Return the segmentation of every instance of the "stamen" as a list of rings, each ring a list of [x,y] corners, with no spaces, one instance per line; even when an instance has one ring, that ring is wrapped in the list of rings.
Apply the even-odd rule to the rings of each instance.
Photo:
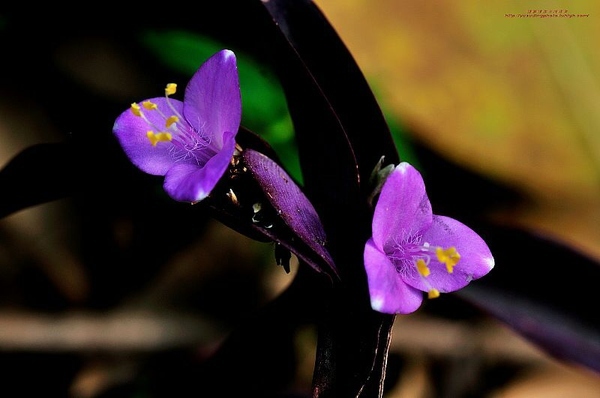
[[[156,146],[158,142],[170,142],[172,139],[172,135],[169,133],[164,132],[160,132],[155,134],[152,130],[147,132],[147,137],[150,141],[153,146]]]
[[[135,116],[141,117],[142,115],[139,104],[135,103],[132,103],[130,108],[132,112]]]
[[[431,299],[437,298],[441,295],[440,294],[439,290],[433,288],[429,290],[428,294],[428,298]]]
[[[144,101],[142,104],[143,107],[148,110],[154,110],[158,109],[158,105],[150,101]]]
[[[418,271],[421,276],[426,277],[430,275],[430,270],[427,265],[425,261],[422,259],[418,259],[416,264],[417,268]]]
[[[170,128],[174,124],[175,124],[180,120],[179,116],[175,115],[168,117],[159,109],[157,104],[150,101],[145,101],[141,104],[145,109],[150,111],[154,110],[158,112],[165,120],[165,124],[166,128]],[[152,127],[156,129],[156,127],[152,124],[144,117],[144,118]],[[139,110],[139,105],[138,108],[138,113],[140,113],[140,116],[145,116]],[[173,108],[169,103],[170,108],[176,113],[177,113]],[[167,89],[164,90],[167,91]]]
[[[457,251],[455,247],[450,247],[446,249],[442,249],[440,246],[436,250],[436,254],[437,258],[440,262],[445,264],[448,273],[452,273],[454,267],[459,261],[461,257]]]
[[[170,126],[177,122],[179,121],[179,117],[175,116],[177,115],[173,115],[166,119],[166,120],[165,124],[167,128],[172,127]]]
[[[169,99],[169,96],[175,93],[176,92],[177,84],[173,83],[170,83],[166,85],[165,91],[165,95],[167,102],[167,104],[171,110],[174,114],[176,116],[180,119],[182,118],[178,111],[174,108]]]
[[[130,107],[131,110],[134,115],[140,117],[151,127],[156,130],[161,130],[157,126],[152,123],[144,114],[141,109],[140,105],[136,103],[132,103]],[[154,103],[150,101],[143,101],[142,106],[147,110],[156,110],[160,113],[158,106]],[[147,134],[153,144],[156,145],[156,142],[153,131],[148,131]],[[167,139],[167,136],[160,136],[160,132],[156,137],[162,137],[157,140],[164,141],[171,141],[170,133]],[[150,138],[151,135],[154,138]]]
[[[165,95],[167,96],[175,94],[177,86],[178,85],[174,83],[170,83],[166,85],[165,91]]]

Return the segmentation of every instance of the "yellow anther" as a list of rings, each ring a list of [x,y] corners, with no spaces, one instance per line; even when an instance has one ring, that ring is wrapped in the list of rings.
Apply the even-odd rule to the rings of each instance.
[[[179,120],[179,118],[177,116],[173,115],[166,119],[166,127],[168,128],[173,124],[178,122]]]
[[[431,299],[438,298],[440,296],[440,292],[436,289],[433,288],[429,290],[428,294],[428,298]]]
[[[423,259],[418,259],[416,265],[417,265],[417,269],[420,275],[424,277],[426,277],[430,275],[430,270],[427,265]]]
[[[158,142],[169,142],[172,140],[172,136],[170,133],[160,132],[155,134],[152,130],[147,132],[147,137],[150,141],[153,146],[156,146]]]
[[[170,133],[164,132],[162,132],[157,134],[158,141],[169,142],[172,140],[172,136]]]
[[[437,258],[440,262],[445,264],[448,273],[452,273],[454,267],[459,261],[461,257],[457,251],[455,247],[450,247],[446,249],[443,249],[439,247],[436,250],[436,254]]]
[[[158,108],[157,104],[154,103],[150,101],[144,101],[142,104],[143,107],[148,110],[154,110]]]
[[[147,137],[150,141],[153,146],[157,146],[156,145],[158,141],[158,140],[156,137],[156,136],[153,131],[147,131],[146,136],[147,134]]]
[[[134,115],[139,117],[142,116],[139,104],[135,103],[132,103],[130,108],[132,112]]]
[[[173,94],[176,92],[177,84],[173,83],[169,83],[168,85],[167,83],[165,90],[165,94],[168,96]]]

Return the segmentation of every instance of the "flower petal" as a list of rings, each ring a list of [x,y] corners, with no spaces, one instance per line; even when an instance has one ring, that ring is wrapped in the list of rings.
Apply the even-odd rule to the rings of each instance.
[[[203,166],[193,165],[183,163],[179,163],[170,168],[165,176],[164,187],[169,196],[178,201],[195,203],[207,197],[228,168],[230,161],[235,149],[235,133],[226,133],[224,136],[223,148]]]
[[[415,234],[425,229],[430,225],[432,218],[431,206],[425,190],[425,186],[420,173],[408,163],[402,162],[391,172],[384,184],[375,208],[372,227],[374,243],[381,249],[385,249],[387,244],[392,244],[410,234]]]
[[[433,246],[439,246],[443,248],[455,247],[461,258],[453,269],[452,274],[447,271],[445,264],[441,263],[433,256],[429,265],[431,273],[425,281],[441,292],[451,292],[461,289],[470,282],[487,274],[494,266],[494,259],[489,248],[482,238],[469,227],[454,219],[443,216],[434,216],[432,226],[423,236],[423,240]],[[428,287],[424,285],[410,284],[427,292]]]
[[[388,257],[377,248],[372,238],[365,244],[364,257],[364,262],[367,275],[371,305],[374,310],[385,313],[396,314],[407,314],[416,311],[420,306],[423,300],[423,293],[406,284],[402,279],[393,264],[389,261]]]
[[[150,124],[142,117],[134,115],[132,111],[128,109],[121,114],[116,120],[113,127],[113,131],[126,154],[132,163],[146,173],[154,175],[165,175],[167,171],[174,163],[173,156],[169,151],[172,147],[172,144],[165,142],[153,146],[147,137],[147,132],[151,130],[156,133],[155,129],[165,128],[164,124],[165,122],[164,117],[156,110],[148,111],[142,110],[146,118]],[[147,100],[156,104],[161,112],[168,114],[172,113],[164,96]],[[173,99],[169,99],[171,104],[179,113],[183,108],[183,102]]]
[[[231,50],[221,50],[206,61],[193,76],[187,86],[185,91],[183,115],[191,125],[211,139],[213,145],[220,149],[223,144],[223,134],[227,132],[236,134],[240,125],[242,108],[240,88],[235,55]]]

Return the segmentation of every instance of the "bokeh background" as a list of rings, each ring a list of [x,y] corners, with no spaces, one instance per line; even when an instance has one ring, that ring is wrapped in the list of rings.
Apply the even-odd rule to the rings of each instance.
[[[401,155],[419,165],[409,142],[417,142],[451,161],[513,189],[527,199],[519,204],[488,215],[499,222],[521,226],[551,236],[600,260],[600,59],[596,43],[600,40],[600,3],[590,0],[562,1],[509,0],[491,1],[321,0],[315,2],[336,29],[368,79],[396,135]],[[274,263],[273,246],[251,240],[208,218],[189,237],[190,225],[167,231],[180,239],[163,259],[152,254],[164,231],[156,226],[171,225],[159,211],[180,215],[179,210],[160,198],[142,200],[133,218],[128,212],[137,207],[134,201],[125,203],[103,191],[92,204],[110,214],[98,213],[89,220],[81,202],[67,198],[27,209],[0,220],[0,372],[5,396],[27,396],[41,393],[78,398],[152,396],[145,378],[148,370],[175,363],[183,369],[189,358],[180,354],[192,349],[198,362],[210,355],[227,333],[288,286],[296,270],[295,262],[289,275]],[[556,361],[493,319],[448,319],[428,310],[397,318],[389,361],[390,389],[386,397],[432,397],[441,389],[447,397],[600,397],[600,377],[590,371]],[[4,73],[0,90],[0,166],[31,144],[63,140],[69,132],[69,104],[62,110],[68,117],[57,122],[39,90],[53,90],[59,100],[62,80],[43,86],[44,76],[55,76],[113,106],[106,108],[107,119],[90,120],[90,133],[97,134],[99,142],[110,139],[111,121],[134,100],[159,94],[165,81],[155,82],[134,54],[120,52],[114,37],[83,31],[71,37],[67,31],[50,32],[41,53],[33,55],[36,41],[2,37],[12,64],[28,61],[26,67],[40,75],[22,91],[20,83]],[[183,78],[220,44],[206,45],[207,53],[176,58],[174,48],[185,49],[189,36],[150,33],[141,40],[155,56],[178,73],[157,73],[162,78]],[[315,331],[308,327],[296,336],[297,368],[293,389],[303,393],[309,389],[314,358]],[[287,115],[272,114],[265,126],[245,120],[279,149],[291,170],[295,166]],[[271,76],[265,73],[245,77],[242,88],[248,94],[254,81],[261,89]],[[91,225],[100,222],[108,241],[90,245]],[[126,256],[138,250],[147,250],[142,263]],[[574,17],[525,17],[535,11],[540,14],[568,14]],[[125,252],[123,261],[111,263],[112,254]],[[0,29],[14,22],[0,16]],[[114,252],[101,252],[103,243]],[[283,103],[277,96],[268,103]]]

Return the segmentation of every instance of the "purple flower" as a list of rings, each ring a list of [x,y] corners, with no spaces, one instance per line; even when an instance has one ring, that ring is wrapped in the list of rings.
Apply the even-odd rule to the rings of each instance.
[[[479,235],[463,224],[451,218],[432,214],[431,205],[426,193],[424,182],[419,172],[409,164],[404,162],[396,166],[385,181],[375,208],[372,226],[372,237],[367,241],[364,252],[364,262],[367,275],[372,308],[382,313],[405,314],[413,312],[419,308],[423,300],[423,292],[427,292],[429,298],[438,297],[440,293],[452,292],[461,289],[473,280],[486,275],[494,266],[494,259],[487,245]]]
[[[174,200],[194,203],[206,198],[226,170],[235,150],[235,139],[241,120],[241,97],[235,56],[232,51],[222,50],[207,60],[192,77],[185,90],[183,102],[169,97],[176,92],[176,84],[167,84],[164,97],[153,98],[132,104],[131,108],[121,114],[114,123],[113,131],[125,152],[134,165],[146,173],[164,176],[164,189]]]

